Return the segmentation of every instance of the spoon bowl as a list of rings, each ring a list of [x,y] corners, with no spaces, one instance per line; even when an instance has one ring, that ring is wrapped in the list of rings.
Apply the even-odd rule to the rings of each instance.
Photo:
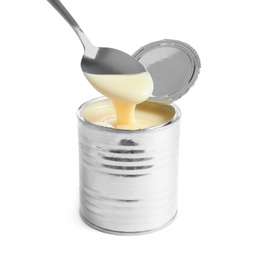
[[[96,54],[95,58],[91,58],[84,54],[81,61],[81,68],[84,73],[97,74],[134,74],[141,73],[146,71],[141,63],[136,60],[131,56],[119,50],[111,48],[101,47],[103,48],[98,48],[97,54]]]
[[[119,50],[111,48],[103,47],[97,47],[92,44],[86,36],[75,20],[59,0],[47,0],[61,15],[69,24],[78,36],[84,48],[84,54],[81,61],[81,66],[83,73],[98,74],[136,74],[146,72],[146,71],[142,64],[136,60],[131,56]]]

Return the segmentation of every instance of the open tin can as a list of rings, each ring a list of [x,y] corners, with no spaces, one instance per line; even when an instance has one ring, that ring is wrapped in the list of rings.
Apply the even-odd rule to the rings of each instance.
[[[188,91],[195,81],[199,72],[200,64],[197,53],[188,45],[178,41],[165,40],[149,44],[139,49],[133,56],[142,63],[152,76],[154,83],[154,92],[149,102],[163,102],[168,104],[169,108],[173,110],[172,117],[168,122],[158,126],[137,130],[120,130],[96,125],[88,121],[84,116],[84,109],[95,102],[99,102],[105,98],[92,100],[85,103],[78,109],[79,156],[80,172],[80,212],[83,219],[90,226],[103,232],[122,235],[141,234],[147,233],[161,229],[173,221],[177,213],[178,152],[179,148],[180,122],[181,113],[179,108],[172,102]]]

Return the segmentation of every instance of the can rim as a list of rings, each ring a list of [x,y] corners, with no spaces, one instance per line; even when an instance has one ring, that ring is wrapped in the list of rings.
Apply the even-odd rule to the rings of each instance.
[[[81,112],[84,107],[100,100],[108,100],[110,99],[103,96],[102,97],[98,97],[85,102],[78,108],[77,113],[77,118],[84,124],[94,129],[101,131],[113,132],[118,133],[142,133],[156,131],[163,129],[164,129],[170,125],[171,125],[179,120],[181,116],[181,112],[179,107],[175,104],[170,104],[164,103],[166,104],[173,107],[175,111],[175,113],[173,117],[168,121],[163,124],[147,128],[141,129],[132,130],[126,129],[119,129],[107,127],[95,124],[87,120],[83,117]],[[147,101],[152,102],[159,102],[161,101],[157,101],[148,99]]]

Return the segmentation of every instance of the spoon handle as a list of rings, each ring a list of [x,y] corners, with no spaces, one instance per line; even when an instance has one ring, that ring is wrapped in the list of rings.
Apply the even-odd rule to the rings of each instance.
[[[91,58],[93,57],[94,58],[99,48],[93,45],[86,36],[83,31],[75,20],[63,5],[59,0],[47,0],[60,14],[69,24],[75,32],[79,38],[83,46],[85,51],[85,55]]]

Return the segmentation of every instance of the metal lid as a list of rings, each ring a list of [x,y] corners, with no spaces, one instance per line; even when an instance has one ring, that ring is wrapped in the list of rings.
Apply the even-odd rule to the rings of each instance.
[[[154,90],[150,99],[160,101],[164,101],[170,103],[178,99],[187,92],[197,79],[201,65],[200,64],[200,60],[195,50],[187,44],[180,41],[166,39],[160,41],[154,42],[144,46],[134,53],[133,57],[139,61],[147,70],[150,73],[154,83]]]

